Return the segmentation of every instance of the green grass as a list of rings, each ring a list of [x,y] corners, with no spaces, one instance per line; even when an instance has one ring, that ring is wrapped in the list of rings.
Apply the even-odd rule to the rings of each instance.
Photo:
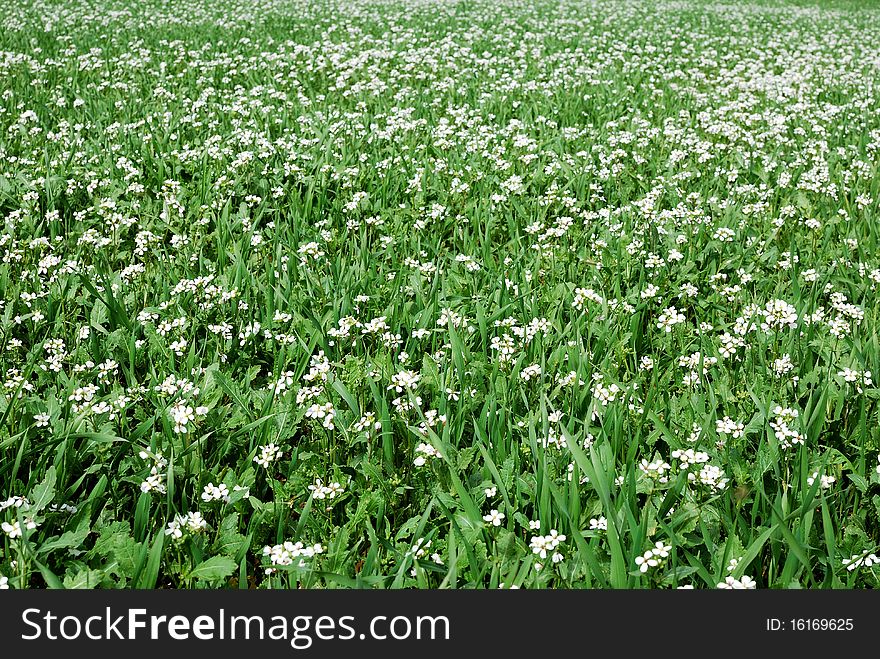
[[[0,585],[16,588],[404,588],[715,588],[726,580],[762,588],[874,588],[880,512],[877,303],[880,178],[880,2],[569,2],[394,0],[251,0],[0,2],[0,290],[0,507]]]

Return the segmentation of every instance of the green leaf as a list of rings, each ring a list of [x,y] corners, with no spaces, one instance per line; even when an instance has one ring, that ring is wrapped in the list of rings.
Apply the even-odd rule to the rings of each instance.
[[[51,466],[46,472],[46,474],[42,482],[33,488],[29,496],[31,504],[29,510],[29,515],[34,515],[42,510],[53,500],[55,495],[56,473],[55,467]]]
[[[80,522],[76,529],[72,531],[68,531],[57,537],[51,538],[42,544],[37,551],[38,555],[47,553],[57,549],[74,548],[79,547],[90,533],[89,518],[85,516]]]
[[[43,576],[49,589],[64,589],[64,586],[58,577],[45,565],[38,561],[34,561]]]
[[[147,564],[138,581],[137,587],[144,589],[151,589],[155,588],[158,579],[163,551],[165,535],[163,530],[159,530],[156,534],[152,545],[150,549]]]
[[[859,491],[863,493],[867,491],[869,486],[868,481],[863,477],[854,473],[850,473],[846,475],[853,483]]]
[[[742,577],[746,569],[750,564],[758,555],[766,542],[774,531],[777,525],[775,525],[764,530],[749,546],[746,550],[742,558],[737,565],[733,572],[733,576],[738,579]]]
[[[104,574],[101,570],[80,569],[74,574],[65,576],[63,583],[64,589],[94,589],[100,586],[104,578]]]
[[[227,556],[214,556],[200,564],[190,572],[189,576],[195,578],[202,579],[208,581],[224,579],[232,575],[238,566],[236,562]]]
[[[333,380],[332,386],[340,395],[354,414],[356,415],[360,415],[359,407],[355,399],[342,382],[338,380]]]

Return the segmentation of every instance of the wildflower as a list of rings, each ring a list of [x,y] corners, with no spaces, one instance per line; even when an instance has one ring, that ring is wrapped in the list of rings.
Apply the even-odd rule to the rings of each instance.
[[[639,464],[639,469],[648,477],[656,480],[660,483],[664,483],[668,482],[668,476],[664,475],[672,467],[667,463],[660,459],[650,462],[643,458]]]
[[[227,485],[220,483],[222,484],[216,486],[212,483],[208,483],[204,488],[201,497],[203,501],[208,502],[217,500],[221,500],[228,503],[230,499],[230,495]]]
[[[334,421],[336,413],[335,409],[332,403],[318,404],[317,403],[310,406],[306,411],[305,417],[320,420],[323,426],[324,427],[331,430],[335,429]]]
[[[308,489],[313,493],[313,497],[320,500],[326,498],[333,499],[342,494],[346,489],[338,482],[332,482],[328,485],[324,485],[321,479],[317,478],[314,484],[308,486]]]
[[[520,377],[523,381],[527,382],[540,376],[541,372],[541,368],[539,364],[533,364],[523,369],[520,373]]]
[[[812,475],[807,478],[807,482],[808,486],[812,487],[818,477],[820,481],[820,488],[824,490],[825,489],[830,489],[835,481],[836,483],[836,478],[832,476],[824,474],[820,476],[818,472],[813,472]]]
[[[181,522],[177,517],[169,523],[168,521],[165,531],[165,535],[173,537],[174,539],[178,539],[182,538],[183,534],[183,527]]]
[[[658,319],[657,328],[665,330],[668,334],[676,324],[685,323],[686,317],[673,306],[665,308]]]
[[[744,424],[738,421],[734,421],[727,416],[722,419],[716,421],[716,431],[720,434],[726,435],[728,434],[735,438],[742,437],[744,430]]]
[[[418,455],[414,460],[413,464],[418,467],[424,466],[426,463],[428,458],[438,458],[442,457],[439,451],[430,445],[422,442],[417,446],[415,450]]]
[[[305,545],[301,542],[284,541],[283,543],[272,546],[264,546],[262,552],[263,556],[268,558],[272,567],[267,569],[265,573],[270,574],[274,572],[276,567],[292,566],[296,559],[300,559],[299,564],[304,566],[304,559],[308,558],[312,558],[324,552],[324,547],[319,542],[312,545]]]
[[[740,577],[742,579],[737,579],[731,576],[727,576],[724,581],[719,583],[717,587],[719,589],[756,589],[756,584],[754,580],[747,576]]]
[[[423,537],[417,539],[408,552],[410,554],[414,556],[418,559],[424,557],[431,545],[431,540],[426,541]]]
[[[416,389],[420,379],[420,375],[412,371],[405,370],[394,374],[392,377],[392,383],[389,385],[388,390],[393,390],[399,393]]]
[[[574,292],[574,298],[572,304],[575,309],[580,310],[584,308],[586,302],[589,301],[600,305],[604,302],[603,298],[592,289],[582,288],[576,288]]]
[[[641,555],[635,558],[635,562],[640,572],[645,573],[650,569],[662,566],[671,549],[671,545],[665,545],[662,541],[657,541],[655,546],[647,550]]]
[[[542,559],[546,559],[551,552],[555,551],[557,547],[567,539],[565,535],[558,533],[554,528],[548,535],[542,536],[533,536],[530,540],[530,548],[534,554],[538,555]]]
[[[21,526],[19,521],[15,521],[11,523],[3,522],[0,526],[10,539],[13,539],[22,537],[22,531]]]
[[[174,432],[184,434],[188,433],[188,424],[195,419],[195,411],[191,406],[187,405],[182,401],[177,401],[171,408],[170,412],[172,420],[174,424]]]
[[[492,525],[497,527],[501,525],[505,517],[505,514],[500,512],[496,509],[492,509],[488,514],[483,516],[483,520]]]
[[[864,552],[864,553],[851,556],[851,558],[842,560],[842,565],[846,567],[849,572],[853,571],[858,568],[863,567],[871,568],[875,565],[880,564],[880,560],[875,553]]]
[[[765,331],[780,330],[788,327],[792,328],[796,327],[798,316],[795,308],[784,300],[777,299],[767,303],[761,311],[764,317],[764,321],[760,327]]]
[[[272,442],[270,444],[259,447],[257,455],[252,460],[259,465],[267,469],[269,468],[270,464],[280,459],[282,452],[280,448]]]

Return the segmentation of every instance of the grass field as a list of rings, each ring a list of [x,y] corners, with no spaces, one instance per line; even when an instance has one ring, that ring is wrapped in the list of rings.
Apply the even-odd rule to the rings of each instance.
[[[0,0],[0,374],[0,588],[71,588],[860,588],[877,586],[880,546],[880,392],[873,380],[880,371],[880,3],[535,0],[74,0],[62,2]]]

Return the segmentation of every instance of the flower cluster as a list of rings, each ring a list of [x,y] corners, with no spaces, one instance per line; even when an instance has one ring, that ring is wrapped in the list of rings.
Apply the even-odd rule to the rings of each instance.
[[[559,563],[564,560],[564,557],[558,548],[568,538],[563,534],[559,534],[557,530],[552,529],[549,534],[542,536],[531,536],[529,546],[533,554],[538,556],[542,560],[550,556],[552,563]],[[540,569],[543,563],[535,563],[536,569]]]
[[[153,453],[146,449],[139,451],[139,457],[143,460],[151,462],[150,467],[149,474],[140,485],[141,492],[155,492],[161,494],[166,494],[166,486],[165,481],[167,472],[168,462],[163,456],[161,452]]]
[[[207,522],[200,512],[189,512],[185,514],[179,514],[170,522],[168,522],[165,531],[165,535],[177,540],[183,539],[186,534],[190,535],[194,535],[202,533],[208,528]]]
[[[301,542],[284,541],[286,542],[272,546],[265,546],[262,551],[263,556],[269,559],[270,566],[265,568],[265,574],[272,574],[276,571],[277,567],[284,567],[296,564],[300,567],[306,567],[305,559],[314,557],[324,552],[324,548],[322,544],[318,543],[311,545],[306,545]]]
[[[435,459],[443,457],[440,452],[432,446],[426,443],[422,442],[416,447],[415,452],[418,454],[413,463],[416,467],[420,467],[426,464],[428,459]]]
[[[805,440],[804,435],[792,427],[795,421],[799,416],[798,410],[791,408],[786,408],[778,405],[772,410],[774,417],[770,424],[777,440],[783,449],[788,449],[794,446],[803,444]]]
[[[268,469],[272,463],[280,459],[283,453],[279,446],[271,442],[270,444],[259,447],[258,454],[253,459],[254,462],[263,468]]]
[[[340,0],[0,1],[0,263],[5,294],[0,295],[3,498],[0,504],[0,569],[15,587],[42,582],[34,557],[44,557],[66,585],[137,586],[136,547],[156,546],[163,585],[191,585],[202,561],[255,587],[324,587],[355,579],[378,585],[572,587],[604,581],[596,570],[635,585],[677,585],[701,560],[714,575],[739,575],[717,547],[743,557],[782,496],[793,511],[824,495],[833,523],[805,525],[799,541],[811,564],[841,566],[831,547],[847,548],[847,584],[876,586],[870,533],[880,525],[874,505],[876,435],[880,258],[877,251],[880,96],[876,93],[880,8],[803,8],[797,0],[609,0]],[[648,550],[632,570],[609,570],[617,522],[647,516]],[[301,538],[335,538],[330,572],[292,569],[270,578],[240,556],[255,551],[269,571],[307,563],[324,548],[277,541],[292,523]],[[594,557],[538,572],[569,555],[555,522]],[[789,587],[787,570],[761,570],[761,585]],[[763,566],[777,546],[767,542],[751,560]],[[726,523],[732,510],[749,510],[744,522]],[[802,586],[815,585],[809,570],[795,573]],[[724,587],[752,587],[746,576]]]
[[[345,491],[345,487],[338,482],[332,482],[326,485],[325,485],[319,477],[315,482],[315,483],[308,486],[309,491],[311,491],[314,498],[319,500],[328,499],[334,499]]]
[[[875,553],[869,552],[864,552],[864,553],[854,555],[847,559],[842,559],[842,565],[846,567],[847,570],[851,572],[861,567],[871,568],[875,565],[880,564],[880,560]]]
[[[740,579],[737,579],[732,576],[727,576],[723,582],[718,583],[717,588],[720,589],[756,589],[756,582],[748,576],[743,575]]]
[[[654,568],[662,567],[672,548],[670,545],[666,545],[661,541],[657,541],[654,547],[647,550],[641,555],[636,557],[635,561],[636,565],[641,573],[645,573]]]

